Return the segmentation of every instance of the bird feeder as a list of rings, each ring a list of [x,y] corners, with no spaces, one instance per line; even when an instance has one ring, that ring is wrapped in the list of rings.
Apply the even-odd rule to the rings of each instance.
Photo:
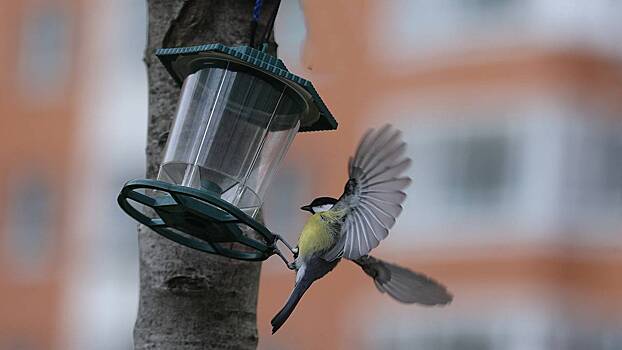
[[[272,178],[298,131],[336,130],[337,124],[310,82],[289,72],[281,60],[251,47],[229,47],[218,44],[191,47],[159,49],[156,54],[176,82],[181,85],[181,95],[158,175],[156,180],[148,179],[132,180],[125,184],[118,198],[118,202],[124,211],[159,234],[186,246],[206,252],[244,260],[263,260],[276,253],[283,257],[276,247],[276,241],[281,239],[256,220],[264,196]]]

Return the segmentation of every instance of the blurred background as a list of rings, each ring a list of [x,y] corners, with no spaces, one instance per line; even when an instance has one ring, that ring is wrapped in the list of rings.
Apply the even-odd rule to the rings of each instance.
[[[259,302],[260,349],[514,349],[622,349],[622,20],[622,2],[611,0],[392,0],[283,0],[276,25],[279,54],[290,69],[312,81],[340,123],[338,131],[298,135],[264,203],[267,225],[294,242],[307,216],[296,208],[319,195],[339,196],[346,177],[346,161],[365,129],[389,122],[403,130],[414,164],[409,174],[414,180],[402,216],[375,255],[425,273],[446,284],[456,297],[448,308],[430,308],[400,305],[377,292],[371,281],[353,264],[345,262],[311,289],[283,329],[271,337],[268,321],[287,299],[294,278],[275,257],[263,264]],[[146,7],[143,0],[3,0],[0,13],[0,285],[0,350],[81,349],[131,349],[138,294],[138,265],[136,225],[116,204],[117,193],[126,180],[144,176],[147,117],[147,80],[142,60],[146,34]]]

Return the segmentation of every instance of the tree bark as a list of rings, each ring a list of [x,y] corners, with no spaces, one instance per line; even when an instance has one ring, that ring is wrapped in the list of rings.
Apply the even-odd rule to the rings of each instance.
[[[141,225],[139,229],[140,279],[140,296],[138,313],[134,331],[135,349],[254,349],[257,345],[256,309],[260,269],[260,263],[238,261],[196,251],[165,239]],[[219,42],[227,45],[248,44],[253,0],[148,0],[148,41],[144,59],[147,67],[149,86],[149,114],[147,148],[147,178],[156,177],[178,99],[180,90],[153,53],[156,48],[184,46]],[[257,37],[263,34],[266,23],[277,2],[273,1],[264,1],[260,24],[257,31]]]

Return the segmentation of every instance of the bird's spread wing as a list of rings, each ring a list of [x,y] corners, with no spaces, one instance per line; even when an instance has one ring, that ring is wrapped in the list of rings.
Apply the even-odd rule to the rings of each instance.
[[[394,225],[396,218],[402,211],[402,204],[407,195],[402,190],[409,185],[411,179],[402,175],[409,166],[411,161],[404,154],[406,145],[401,136],[401,132],[387,124],[380,129],[371,129],[363,137],[354,155],[349,162],[349,179],[345,187],[344,193],[335,207],[346,211],[340,237],[338,244],[325,254],[324,258],[330,261],[342,256],[351,260],[360,258],[368,253],[380,243],[388,234],[389,229]]]

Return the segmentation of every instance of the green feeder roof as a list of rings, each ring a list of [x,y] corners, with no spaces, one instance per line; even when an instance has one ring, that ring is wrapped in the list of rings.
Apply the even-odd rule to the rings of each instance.
[[[261,51],[248,46],[242,46],[228,47],[222,44],[209,44],[189,47],[169,48],[163,48],[156,50],[156,55],[176,82],[181,85],[185,77],[201,69],[209,67],[224,60],[235,62],[264,73],[290,86],[304,98],[312,109],[317,109],[319,118],[306,125],[301,125],[300,131],[309,131],[332,130],[336,129],[338,124],[317,92],[310,81],[291,73],[280,59]]]

